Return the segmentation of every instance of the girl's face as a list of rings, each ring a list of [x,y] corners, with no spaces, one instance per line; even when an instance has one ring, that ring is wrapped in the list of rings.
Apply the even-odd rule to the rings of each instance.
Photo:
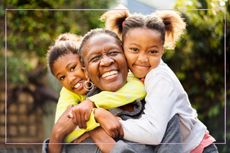
[[[79,56],[76,54],[68,53],[70,54],[66,54],[58,58],[54,63],[52,67],[53,72],[55,76],[59,81],[65,88],[78,94],[85,95],[87,91],[86,90],[84,87],[84,83],[86,80],[86,78],[82,69],[82,65],[81,65]]]
[[[88,40],[83,48],[83,53],[82,51],[83,59],[85,66],[86,74],[96,86],[102,90],[109,91],[115,91],[122,87],[126,81],[127,77],[128,69],[126,61],[121,45],[119,45],[115,38],[107,34],[101,33],[103,34],[99,34],[95,35]]]
[[[146,28],[133,28],[135,29],[130,29],[125,36],[123,46],[124,44],[124,52],[130,69],[136,77],[140,78],[144,78],[150,70],[158,66],[158,64],[159,64],[164,51],[163,48],[163,43],[161,39],[161,33],[157,31],[148,29]]]

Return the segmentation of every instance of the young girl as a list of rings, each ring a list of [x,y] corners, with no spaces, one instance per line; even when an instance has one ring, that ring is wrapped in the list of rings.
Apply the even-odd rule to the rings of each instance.
[[[93,107],[101,107],[106,109],[118,107],[132,102],[137,99],[143,99],[145,95],[145,92],[143,84],[131,74],[128,75],[127,83],[121,88],[115,92],[102,91],[98,94],[88,98],[89,99],[85,100],[85,96],[89,89],[89,80],[87,80],[83,71],[78,53],[78,50],[81,39],[81,37],[77,37],[76,35],[68,33],[60,35],[53,46],[51,46],[49,50],[47,55],[48,59],[49,67],[53,75],[58,79],[60,83],[63,87],[60,93],[60,97],[57,105],[55,119],[55,123],[59,119],[62,114],[69,106],[73,105],[77,105],[77,109],[75,111],[83,110],[84,114],[82,116],[88,118],[84,110],[88,110],[89,113],[89,120],[87,123],[86,129],[80,129],[79,127],[84,127],[84,124],[81,124],[81,122],[75,122],[78,126],[75,130],[66,137],[65,142],[71,142],[76,139],[84,133],[93,129],[100,125],[95,121],[93,113],[91,111]],[[78,117],[82,115],[79,113]],[[85,119],[86,122],[88,119]]]
[[[160,11],[147,16],[137,15],[129,15],[127,10],[113,10],[105,13],[101,18],[105,20],[106,28],[118,33],[122,38],[125,55],[130,69],[136,77],[144,80],[145,88],[147,93],[144,113],[140,119],[130,119],[125,121],[121,121],[124,132],[124,139],[140,143],[159,144],[161,141],[165,132],[166,126],[168,122],[174,114],[179,114],[183,146],[183,152],[187,153],[190,152],[196,153],[205,152],[218,152],[216,146],[212,143],[216,140],[211,136],[210,136],[205,125],[198,120],[196,111],[192,108],[187,95],[178,79],[171,69],[165,64],[161,58],[164,52],[164,46],[174,47],[176,41],[182,33],[185,28],[185,23],[176,11]]]

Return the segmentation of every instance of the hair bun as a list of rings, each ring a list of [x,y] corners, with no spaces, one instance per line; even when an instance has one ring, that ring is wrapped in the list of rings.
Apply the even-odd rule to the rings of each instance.
[[[122,30],[122,26],[124,23],[125,19],[129,16],[129,12],[127,8],[122,5],[119,5],[119,6],[104,13],[100,18],[100,20],[105,21],[105,29],[110,30],[116,33],[119,37],[121,40]]]
[[[168,48],[173,49],[175,46],[176,42],[180,37],[183,33],[186,27],[186,25],[182,18],[179,14],[179,12],[173,11],[157,11],[155,14],[159,16],[162,20],[165,26],[166,33],[165,34],[165,48]]]

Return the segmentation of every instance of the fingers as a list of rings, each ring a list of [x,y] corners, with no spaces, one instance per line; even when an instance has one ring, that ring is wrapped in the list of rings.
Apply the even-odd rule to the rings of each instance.
[[[71,116],[71,114],[73,115],[73,119],[72,117],[74,123],[80,127],[78,128],[86,128],[86,122],[85,117],[86,119],[85,115],[86,117],[84,110],[80,109],[79,108],[78,106],[74,106],[72,109],[72,113],[68,114],[70,115],[68,116]]]
[[[121,128],[121,124],[118,122],[114,122],[112,123],[111,123],[109,127],[105,128],[106,133],[109,135],[114,138],[118,138],[123,137],[123,129]]]
[[[74,118],[73,112],[74,113],[72,109],[72,107],[68,113],[67,117],[70,118]]]
[[[78,117],[79,121],[78,119],[79,127],[82,128],[86,128],[86,122],[84,113],[81,113],[79,110],[79,119]]]
[[[119,138],[123,138],[124,137],[124,133],[122,125],[120,121],[122,119],[120,117],[116,116],[117,121],[118,119],[119,125]]]
[[[119,135],[119,136],[117,137],[122,138],[124,137],[124,133],[123,129],[121,125],[121,124],[120,122]]]

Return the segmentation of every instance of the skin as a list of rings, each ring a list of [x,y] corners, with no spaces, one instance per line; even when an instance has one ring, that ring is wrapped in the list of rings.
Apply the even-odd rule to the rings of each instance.
[[[58,79],[62,86],[63,86],[67,89],[77,94],[84,95],[88,92],[87,91],[84,87],[84,83],[86,80],[85,74],[82,68],[79,55],[71,53],[68,53],[58,58],[54,63],[52,67],[52,70],[56,78]],[[85,128],[91,112],[91,110],[94,106],[94,104],[89,100],[85,100],[75,107],[73,108],[77,116],[73,116],[73,120],[76,125],[79,125],[80,128]],[[70,116],[72,116],[72,113],[70,113]]]
[[[86,74],[96,86],[102,90],[107,91],[115,91],[122,87],[125,83],[127,78],[128,69],[121,45],[111,36],[103,33],[92,37],[88,40],[83,48],[82,57],[84,57],[83,62],[84,60]]]
[[[69,106],[68,108],[62,115],[54,126],[52,130],[48,147],[49,151],[49,153],[57,153],[61,152],[62,146],[60,143],[62,143],[66,135],[75,129],[76,125],[72,122],[72,119],[67,116],[71,108]],[[66,126],[63,126],[64,125]]]
[[[106,34],[98,34],[98,35],[91,37],[85,45],[83,53],[85,68],[86,76],[91,79],[94,84],[102,90],[111,91],[115,91],[122,87],[125,83],[127,78],[128,69],[121,45],[111,36]],[[98,128],[85,134],[81,137],[75,142],[79,142],[89,137],[95,142],[102,152],[106,153],[111,151],[113,146],[116,142],[114,141],[112,137],[123,137],[123,131],[120,123],[117,118],[113,116],[110,112],[100,108],[95,110],[95,118],[102,126]],[[69,122],[68,115],[62,115],[61,117],[55,125],[53,129],[51,139],[53,134],[55,139],[50,142],[62,142],[67,133],[72,127],[67,128],[59,127],[60,124],[58,122],[64,121]],[[49,151],[52,152],[52,149],[57,149],[53,152],[60,152],[61,148],[60,144],[53,148],[49,147]],[[73,117],[77,115],[76,113],[73,113]],[[66,73],[68,74],[68,70]],[[63,129],[65,130],[58,130]]]
[[[161,39],[161,33],[155,30],[153,30],[146,28],[133,28],[135,29],[130,29],[127,33],[124,39],[123,46],[124,44],[124,52],[130,69],[136,77],[140,78],[144,78],[151,69],[156,68],[159,64],[162,56],[164,52],[163,46],[163,42]]]
[[[86,76],[90,78],[90,79],[96,86],[102,90],[109,91],[115,91],[122,87],[125,83],[127,78],[128,70],[127,64],[123,52],[121,45],[111,36],[107,34],[101,33],[103,34],[98,34],[92,37],[88,40],[83,48],[82,56],[84,61],[85,67]],[[117,118],[113,116],[110,112],[100,108],[101,109],[96,109],[95,114],[95,118],[100,124],[103,129],[104,134],[100,134],[96,133],[90,136],[95,143],[99,144],[98,146],[102,152],[110,152],[115,142],[110,136],[115,137],[123,137],[123,130],[120,123]],[[99,145],[103,143],[105,145]]]
[[[78,94],[85,95],[87,91],[84,87],[83,85],[86,80],[86,79],[83,69],[82,71],[82,67],[79,56],[76,54],[68,53],[70,54],[66,54],[58,58],[54,63],[52,67],[52,69],[54,76],[58,79],[62,86],[66,87],[65,88]]]

